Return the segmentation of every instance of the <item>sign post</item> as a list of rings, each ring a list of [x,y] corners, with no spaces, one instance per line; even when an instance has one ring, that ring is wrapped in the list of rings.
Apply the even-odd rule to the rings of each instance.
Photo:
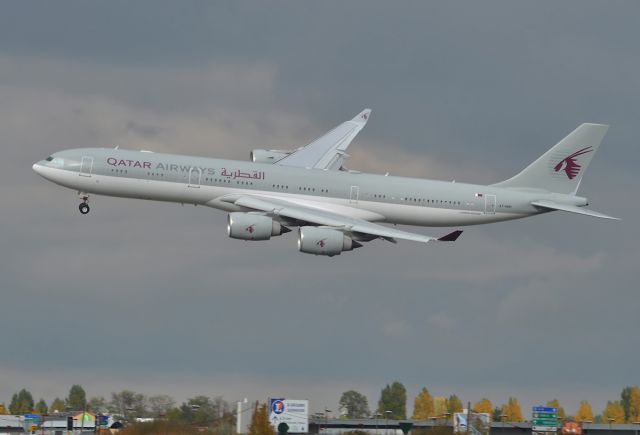
[[[269,400],[270,411],[269,418],[271,424],[277,431],[282,423],[286,423],[289,433],[308,433],[308,400],[295,400],[279,398]]]
[[[552,407],[534,406],[532,409],[532,435],[553,435],[557,434],[558,425],[557,414],[557,408]]]

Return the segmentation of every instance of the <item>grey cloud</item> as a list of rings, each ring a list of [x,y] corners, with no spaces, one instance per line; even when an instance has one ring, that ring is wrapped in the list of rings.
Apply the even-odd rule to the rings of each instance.
[[[125,388],[184,397],[200,393],[260,398],[276,393],[309,397],[316,408],[335,405],[343,388],[360,388],[374,404],[385,382],[400,379],[415,393],[423,384],[439,394],[457,393],[466,401],[487,395],[498,404],[514,394],[527,406],[556,396],[570,409],[585,397],[599,408],[632,381],[639,349],[637,280],[638,248],[636,189],[638,69],[636,3],[614,8],[598,2],[540,3],[486,2],[481,5],[467,2],[389,4],[381,2],[270,3],[176,4],[155,1],[130,3],[57,2],[53,4],[10,3],[0,16],[0,143],[4,154],[0,164],[0,274],[3,278],[0,317],[4,351],[1,358],[0,401],[24,386],[48,397],[63,395],[73,381],[87,386],[91,396]],[[510,177],[583,121],[606,122],[613,124],[582,186],[595,208],[624,218],[616,223],[559,214],[468,229],[457,243],[438,247],[373,241],[363,249],[331,260],[297,254],[292,235],[263,243],[241,243],[224,237],[225,214],[209,209],[95,197],[91,216],[79,216],[75,194],[45,182],[30,171],[31,164],[58,149],[82,146],[120,146],[243,159],[253,147],[279,148],[305,143],[368,105],[375,109],[371,122],[355,141],[351,168],[487,183]],[[77,353],[78,347],[103,343],[109,351]],[[545,384],[531,375],[553,361]],[[611,364],[610,352],[615,353],[617,371],[604,373],[602,368]],[[418,230],[433,235],[445,229]]]

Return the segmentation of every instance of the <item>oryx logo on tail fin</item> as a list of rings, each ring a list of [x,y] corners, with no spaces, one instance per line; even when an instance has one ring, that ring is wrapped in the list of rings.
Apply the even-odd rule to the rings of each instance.
[[[582,166],[576,162],[576,158],[581,155],[586,153],[593,152],[593,147],[589,146],[579,150],[566,157],[557,164],[554,169],[557,173],[563,169],[569,179],[574,179],[579,173]]]
[[[522,189],[537,189],[550,192],[575,195],[582,179],[600,145],[609,126],[601,124],[583,123],[568,135],[519,173],[507,180],[494,185],[498,187]]]

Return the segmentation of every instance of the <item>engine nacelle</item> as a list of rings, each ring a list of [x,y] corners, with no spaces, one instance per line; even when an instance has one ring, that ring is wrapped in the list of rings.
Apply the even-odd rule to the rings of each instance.
[[[228,236],[232,238],[244,240],[268,240],[273,236],[278,236],[291,230],[283,226],[278,222],[267,216],[250,213],[235,212],[228,215],[228,223],[227,228]]]
[[[325,228],[320,228],[309,226],[299,227],[298,242],[298,248],[300,252],[318,255],[324,255],[331,256],[338,255],[344,251],[349,251],[353,249],[361,247],[362,245],[339,231]]]
[[[251,161],[255,163],[266,163],[273,164],[291,154],[294,151],[280,150],[270,150],[256,149],[251,151],[250,156]]]

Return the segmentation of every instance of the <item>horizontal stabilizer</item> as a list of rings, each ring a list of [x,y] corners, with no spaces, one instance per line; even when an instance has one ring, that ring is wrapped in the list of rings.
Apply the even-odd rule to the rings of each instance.
[[[533,206],[540,207],[546,209],[553,210],[557,210],[590,216],[600,218],[606,219],[621,220],[618,218],[614,217],[603,214],[599,212],[576,206],[564,204],[560,204],[552,201],[546,200],[540,200],[538,201],[534,201],[531,203]]]
[[[462,233],[464,231],[460,230],[456,230],[448,234],[437,239],[439,241],[456,241]]]

